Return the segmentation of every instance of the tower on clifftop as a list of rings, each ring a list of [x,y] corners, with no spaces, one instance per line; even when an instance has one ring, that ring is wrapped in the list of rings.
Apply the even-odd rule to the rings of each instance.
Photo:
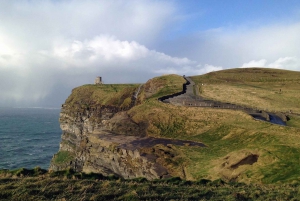
[[[98,78],[97,76],[94,82],[94,84],[104,84],[102,82],[102,78],[98,76]]]

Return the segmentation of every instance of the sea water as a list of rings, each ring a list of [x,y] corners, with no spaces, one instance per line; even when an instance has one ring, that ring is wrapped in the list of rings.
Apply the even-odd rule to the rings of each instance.
[[[59,115],[60,109],[30,108],[0,108],[0,169],[14,169],[23,167],[26,168],[32,168],[39,166],[44,169],[48,169],[52,157],[59,149],[60,138],[62,133],[59,124]]]

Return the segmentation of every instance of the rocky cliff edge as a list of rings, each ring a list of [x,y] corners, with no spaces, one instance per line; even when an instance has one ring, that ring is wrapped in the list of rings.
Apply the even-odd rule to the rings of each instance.
[[[182,84],[186,81],[179,76],[172,75],[151,79],[145,85],[85,85],[74,89],[66,101],[62,106],[60,116],[60,126],[63,132],[62,134],[59,152],[53,156],[49,170],[56,171],[68,169],[72,169],[77,172],[88,172],[101,173],[106,176],[112,174],[127,178],[144,177],[148,179],[165,178],[172,176],[186,177],[184,167],[180,164],[182,161],[182,154],[175,146],[190,142],[154,138],[149,136],[149,127],[151,123],[145,118],[138,118],[138,114],[134,112],[133,108],[146,102],[153,100],[157,101],[156,97],[173,93],[182,90]],[[204,146],[200,142],[194,146]]]

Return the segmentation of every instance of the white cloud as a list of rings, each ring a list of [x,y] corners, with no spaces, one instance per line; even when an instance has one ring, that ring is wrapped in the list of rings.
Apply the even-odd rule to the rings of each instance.
[[[262,59],[260,60],[253,60],[247,63],[244,63],[242,66],[242,68],[247,67],[265,67],[266,65],[267,60],[266,59]]]
[[[223,70],[223,67],[219,66],[215,66],[207,64],[206,63],[203,67],[201,64],[199,64],[195,66],[185,66],[181,68],[175,68],[170,67],[156,70],[155,72],[159,74],[171,74],[188,75],[199,75],[204,74],[209,72]]]
[[[20,42],[30,45],[27,49],[49,45],[54,38],[59,39],[63,38],[74,40],[83,40],[87,38],[91,38],[97,35],[102,34],[114,35],[121,40],[135,40],[144,44],[149,44],[153,42],[159,34],[166,30],[173,21],[173,15],[177,12],[176,7],[173,3],[169,1],[133,0],[124,1],[118,0],[114,1],[98,0],[86,0],[88,1],[76,0],[58,1],[48,0],[38,1],[40,0],[26,1],[13,1],[9,2],[1,0],[0,14],[1,24],[1,32],[5,31],[14,38],[18,38]]]
[[[272,63],[268,64],[268,67],[275,68],[281,68],[281,69],[283,68],[293,70],[300,70],[300,60],[294,57],[282,57],[284,58],[279,58],[279,59]]]
[[[253,60],[249,62],[243,64],[242,67],[263,67],[276,68],[294,70],[300,70],[300,60],[294,57],[282,57],[278,59],[271,63],[267,63],[267,60],[265,59],[257,60]]]
[[[223,70],[223,67],[219,66],[215,66],[206,64],[205,63],[204,68],[201,69],[198,74],[202,74],[210,72],[215,71]],[[199,68],[201,67],[200,65]]]
[[[81,41],[65,42],[53,48],[53,56],[62,60],[66,63],[68,67],[74,67],[74,66],[87,68],[90,64],[98,64],[98,65],[110,63],[110,64],[114,64],[118,63],[120,67],[125,63],[146,60],[150,60],[159,64],[157,65],[159,66],[151,68],[153,69],[161,67],[165,64],[177,66],[193,64],[196,63],[187,58],[183,58],[173,57],[160,52],[154,50],[150,50],[144,46],[134,41],[123,41],[119,40],[112,36],[105,35],[101,35],[89,40]],[[143,69],[145,67],[141,66],[139,68]]]
[[[114,37],[106,35],[102,35],[94,38],[90,40],[80,41],[74,41],[68,44],[60,45],[58,47],[54,47],[53,54],[58,57],[70,60],[81,60],[84,62],[94,62],[98,60],[113,61],[117,59],[121,59],[127,61],[134,60],[145,57],[149,54],[149,50],[145,46],[141,45],[134,41],[129,42],[127,41],[122,41],[118,40]]]
[[[279,23],[267,24],[255,26],[246,24],[233,26],[223,27],[203,31],[177,39],[165,45],[164,51],[174,55],[183,56],[188,55],[189,59],[198,61],[202,63],[207,63],[226,68],[234,68],[239,67],[243,64],[249,63],[252,60],[260,63],[253,63],[253,65],[264,65],[264,61],[262,59],[269,61],[275,61],[280,58],[291,57],[298,59],[300,59],[300,34],[300,22],[295,22],[291,23]],[[290,69],[300,69],[299,67],[282,66],[283,68]]]

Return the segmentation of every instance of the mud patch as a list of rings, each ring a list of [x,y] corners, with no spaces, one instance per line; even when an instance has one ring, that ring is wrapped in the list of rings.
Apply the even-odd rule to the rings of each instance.
[[[132,149],[140,148],[145,147],[152,147],[159,144],[166,146],[170,144],[174,145],[183,146],[195,146],[204,147],[206,146],[202,143],[184,140],[167,139],[161,138],[146,137],[142,138],[138,138],[128,143],[121,144],[120,146],[121,148]]]
[[[132,136],[116,134],[106,132],[102,132],[102,134],[98,133],[99,134],[93,134],[93,136],[103,141],[109,142],[112,143],[116,143],[118,148],[124,149],[133,150],[149,147],[152,147],[156,145],[161,145],[166,146],[170,145],[187,146],[191,146],[206,147],[206,145],[202,143],[193,141],[183,140],[170,139],[162,138],[146,137]]]
[[[238,163],[231,165],[232,170],[233,169],[237,169],[239,166],[244,165],[251,165],[257,162],[257,161],[259,157],[258,155],[254,154],[250,154],[250,155],[241,160]]]

